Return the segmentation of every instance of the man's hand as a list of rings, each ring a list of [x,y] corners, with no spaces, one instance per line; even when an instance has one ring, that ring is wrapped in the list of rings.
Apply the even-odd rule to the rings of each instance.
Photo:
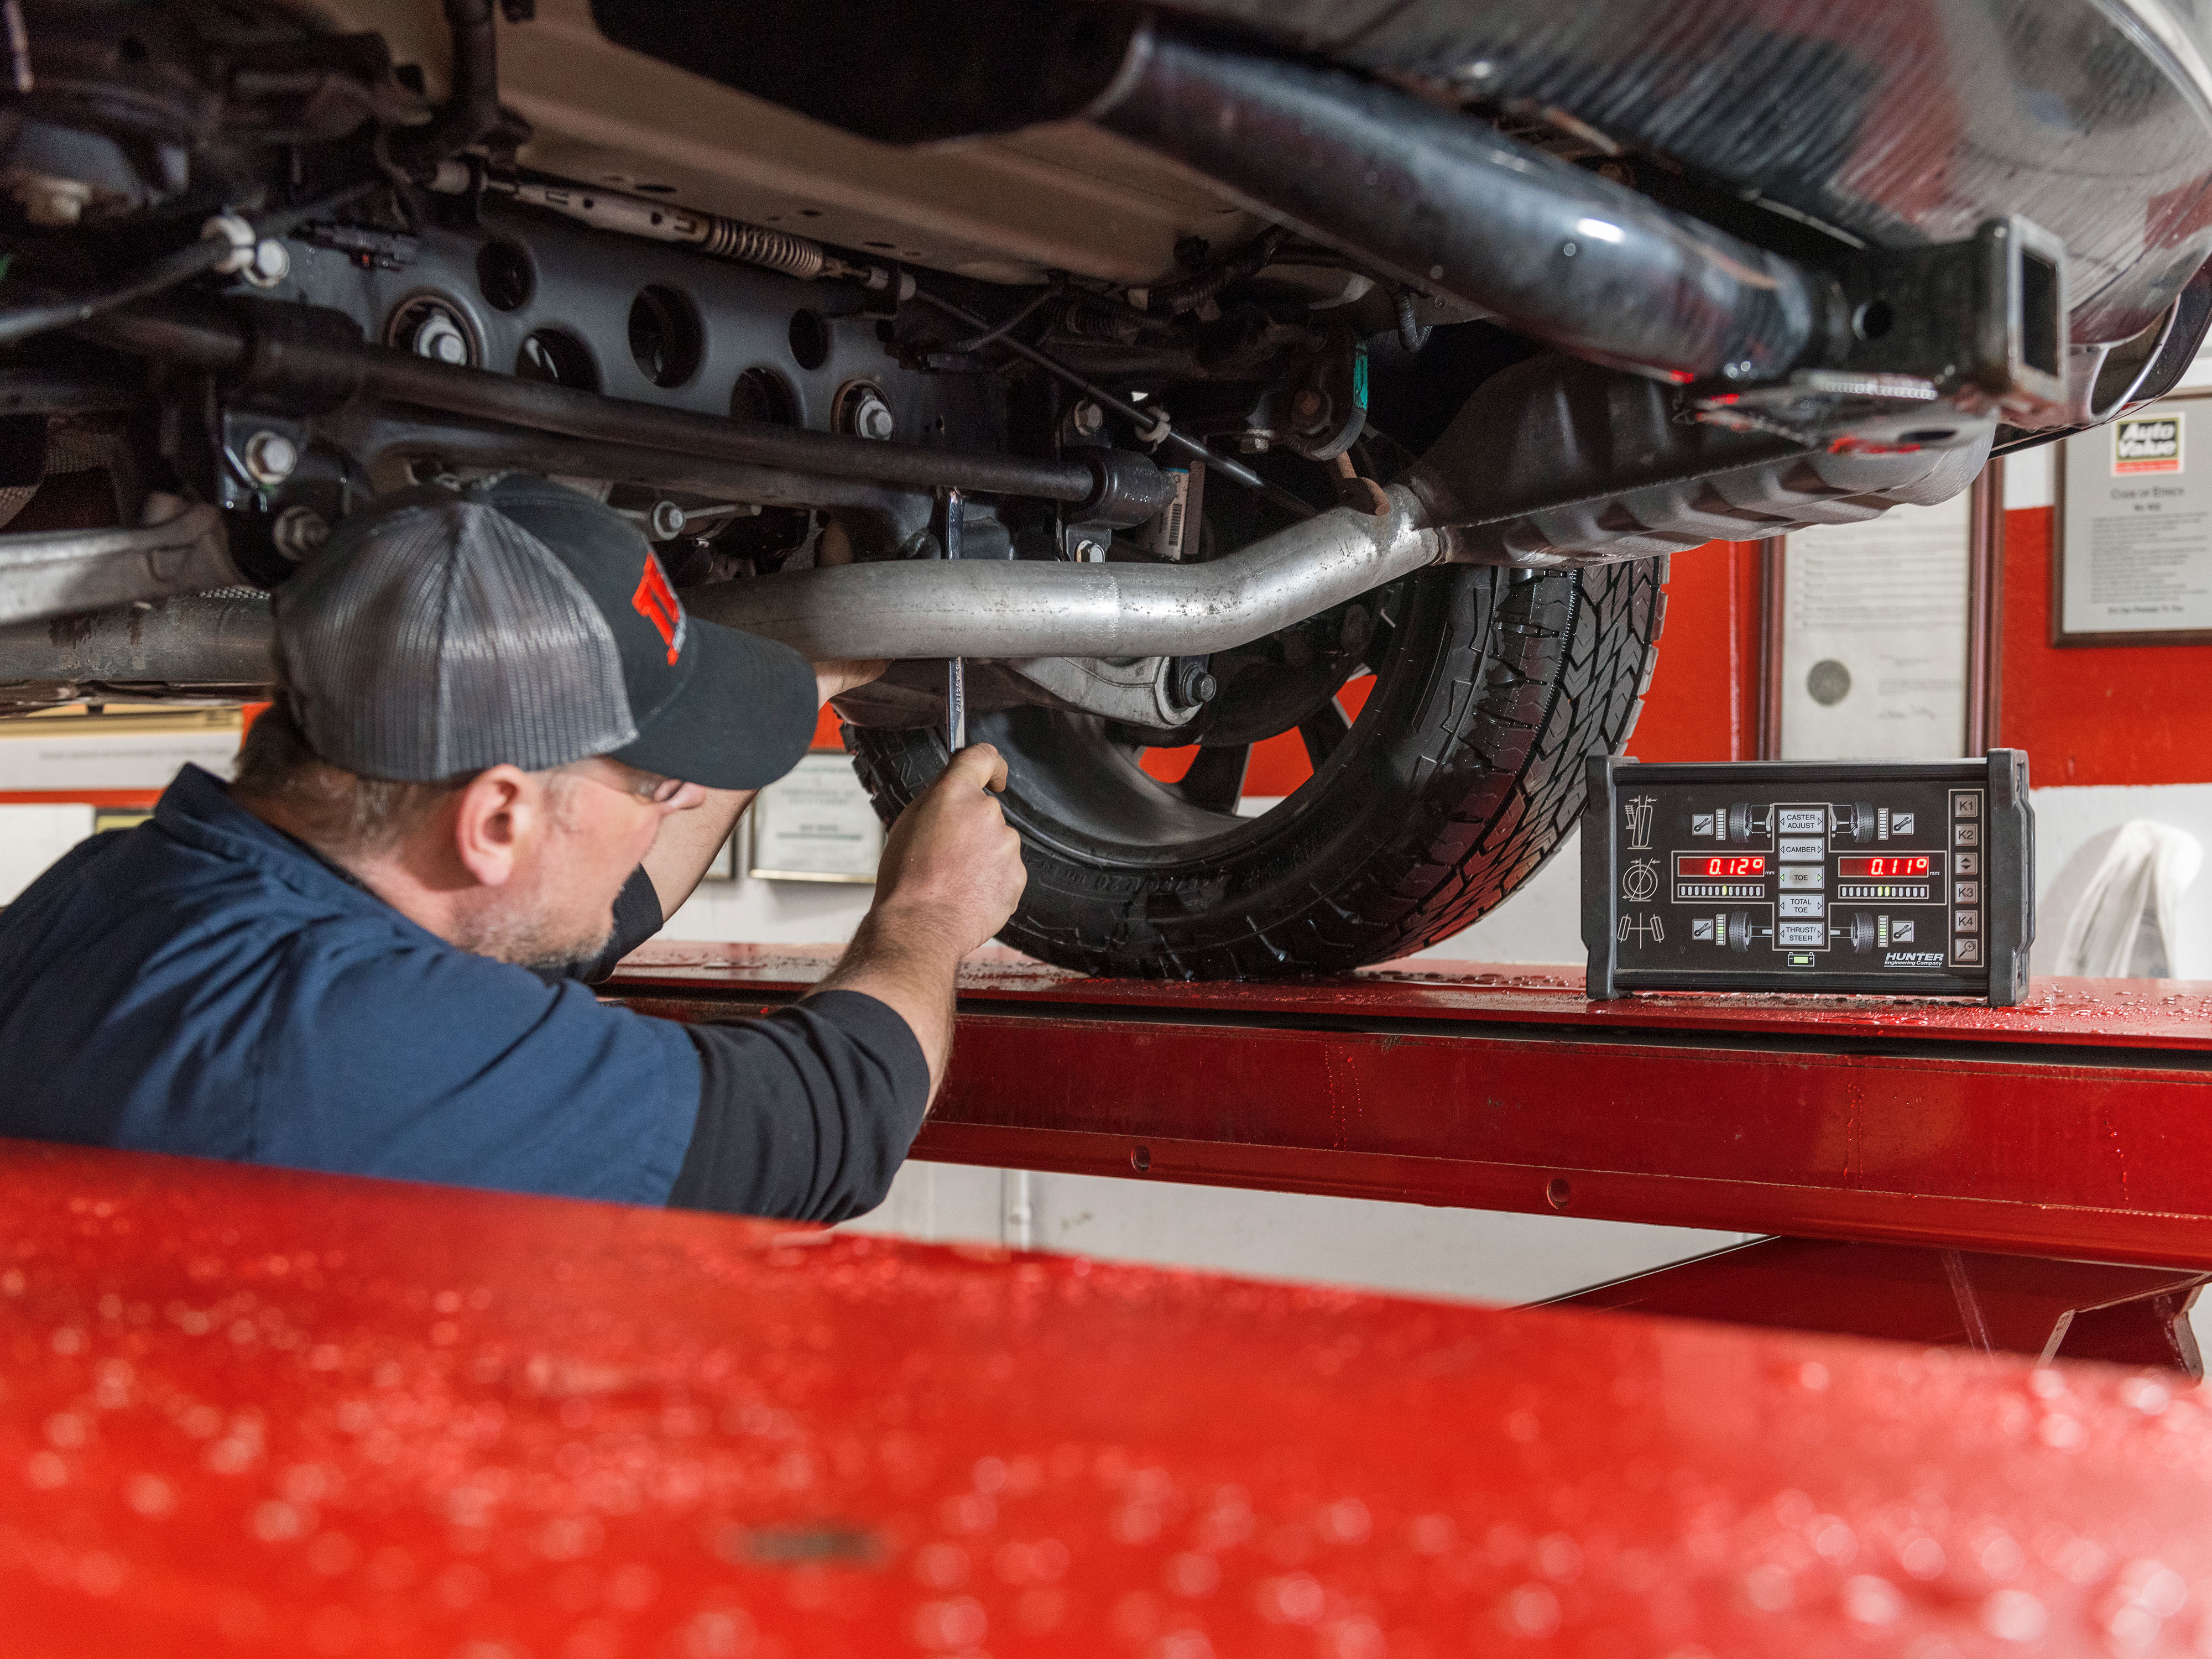
[[[879,866],[876,899],[842,959],[822,988],[860,990],[893,1006],[912,1028],[929,1061],[933,1099],[949,1056],[952,1030],[954,977],[962,957],[994,935],[1010,915],[1027,882],[1019,838],[991,795],[1006,786],[1005,760],[988,744],[960,750],[935,783],[907,806],[890,834]]]
[[[1027,882],[1019,836],[1006,822],[993,793],[1003,791],[1007,781],[1007,764],[993,746],[977,744],[960,751],[931,787],[905,808],[889,837],[878,870],[877,896],[871,911],[907,931],[939,934],[957,958],[988,941],[1011,915]]]

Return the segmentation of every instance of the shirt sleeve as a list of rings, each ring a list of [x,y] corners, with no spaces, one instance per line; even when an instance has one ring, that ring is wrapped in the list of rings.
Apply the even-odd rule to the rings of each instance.
[[[866,1212],[881,1203],[926,1115],[930,1085],[926,1056],[905,1019],[881,1000],[860,992],[831,990],[755,1021],[688,1025],[702,1066],[701,1099],[692,1139],[667,1201],[672,1206],[835,1223]]]
[[[658,894],[641,864],[629,878],[613,907],[614,929],[608,946],[596,960],[573,967],[566,976],[593,985],[611,976],[623,958],[658,933],[665,921]]]

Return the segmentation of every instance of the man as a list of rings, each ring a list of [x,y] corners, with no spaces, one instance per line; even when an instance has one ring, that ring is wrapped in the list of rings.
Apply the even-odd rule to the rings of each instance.
[[[949,1054],[955,966],[1005,921],[1024,883],[1018,842],[992,798],[1006,768],[988,746],[964,750],[891,832],[872,908],[829,981],[797,1006],[752,1023],[685,1027],[599,1004],[581,982],[652,934],[690,892],[756,788],[787,771],[808,744],[820,701],[881,665],[809,665],[787,647],[689,618],[644,541],[620,514],[559,485],[514,476],[487,487],[406,491],[350,520],[275,599],[280,694],[246,738],[234,786],[188,767],[143,826],[93,838],[61,860],[0,917],[0,1133],[534,1192],[835,1220],[878,1204],[924,1115]]]

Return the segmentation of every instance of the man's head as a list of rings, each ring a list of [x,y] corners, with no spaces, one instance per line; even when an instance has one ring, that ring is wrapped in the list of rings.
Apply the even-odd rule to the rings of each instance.
[[[248,737],[234,791],[244,805],[343,864],[396,903],[393,885],[420,889],[442,935],[473,951],[532,965],[586,958],[605,945],[613,900],[670,814],[700,804],[707,789],[755,788],[790,769],[810,740],[816,708],[813,671],[788,648],[687,617],[642,537],[620,515],[573,491],[519,476],[473,490],[411,489],[354,517],[276,597],[280,700]]]

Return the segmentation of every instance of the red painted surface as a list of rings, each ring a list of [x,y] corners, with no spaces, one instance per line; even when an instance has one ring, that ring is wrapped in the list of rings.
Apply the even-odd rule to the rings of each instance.
[[[1854,1334],[2047,1358],[2097,1359],[2172,1368],[2195,1380],[2203,1367],[2186,1315],[2207,1273],[1825,1240],[1767,1238],[1556,1299],[1549,1306],[1705,1319],[1773,1328]]]
[[[1648,993],[1599,1003],[1585,998],[1582,969],[1413,959],[1340,975],[1278,981],[1191,982],[1086,978],[998,946],[970,956],[958,980],[963,1006],[978,1012],[1062,1012],[1112,1018],[1124,1012],[1148,1020],[1169,1014],[1260,1030],[1332,1022],[1369,1031],[1403,1020],[1542,1028],[1530,1036],[1626,1033],[1745,1036],[1763,1041],[1824,1046],[1869,1038],[1890,1046],[1981,1044],[2212,1052],[2212,981],[2039,978],[2020,1006],[1998,1010],[1964,999],[1763,994]],[[823,978],[836,958],[836,947],[667,941],[650,943],[628,958],[610,989],[623,994],[691,991],[763,1001],[795,996]]]
[[[953,1067],[915,1154],[937,1160],[1666,1224],[2193,1267],[2212,1267],[2212,1114],[2204,1110],[2204,1056],[2212,1051],[2212,986],[2176,981],[2039,981],[2027,1004],[2008,1011],[1938,1000],[1677,995],[1589,1005],[1571,973],[1520,975],[1438,963],[1300,983],[1182,985],[1083,980],[1031,965],[990,963],[969,974]],[[608,989],[636,1008],[678,1018],[726,1018],[799,993],[829,960],[725,946],[649,946]]]
[[[1671,556],[1664,625],[1656,671],[1643,711],[1625,752],[1650,763],[1755,759],[1759,664],[1759,558],[1756,543],[1716,543]]]
[[[2054,508],[2010,511],[2006,516],[2003,690],[2001,714],[2004,743],[2027,750],[2035,785],[2166,784],[2212,781],[2212,646],[2053,647],[2050,642],[2052,580],[2051,550]]]
[[[15,1143],[1,1146],[0,1599],[10,1654],[364,1655],[451,1657],[1131,1655],[1132,1659],[1437,1659],[1472,1653],[1659,1656],[2202,1651],[2212,1629],[2212,1410],[2159,1376],[1613,1316],[1506,1312],[1056,1258],[927,1247],[727,1219]]]
[[[1243,793],[1249,797],[1281,797],[1289,795],[1312,777],[1312,768],[1303,740],[1297,732],[1292,729],[1254,744],[1248,765]],[[1180,781],[1200,752],[1195,745],[1181,748],[1147,750],[1140,757],[1139,764],[1147,774],[1165,781]],[[1372,674],[1363,674],[1340,689],[1336,701],[1349,720],[1357,721],[1376,684]]]

